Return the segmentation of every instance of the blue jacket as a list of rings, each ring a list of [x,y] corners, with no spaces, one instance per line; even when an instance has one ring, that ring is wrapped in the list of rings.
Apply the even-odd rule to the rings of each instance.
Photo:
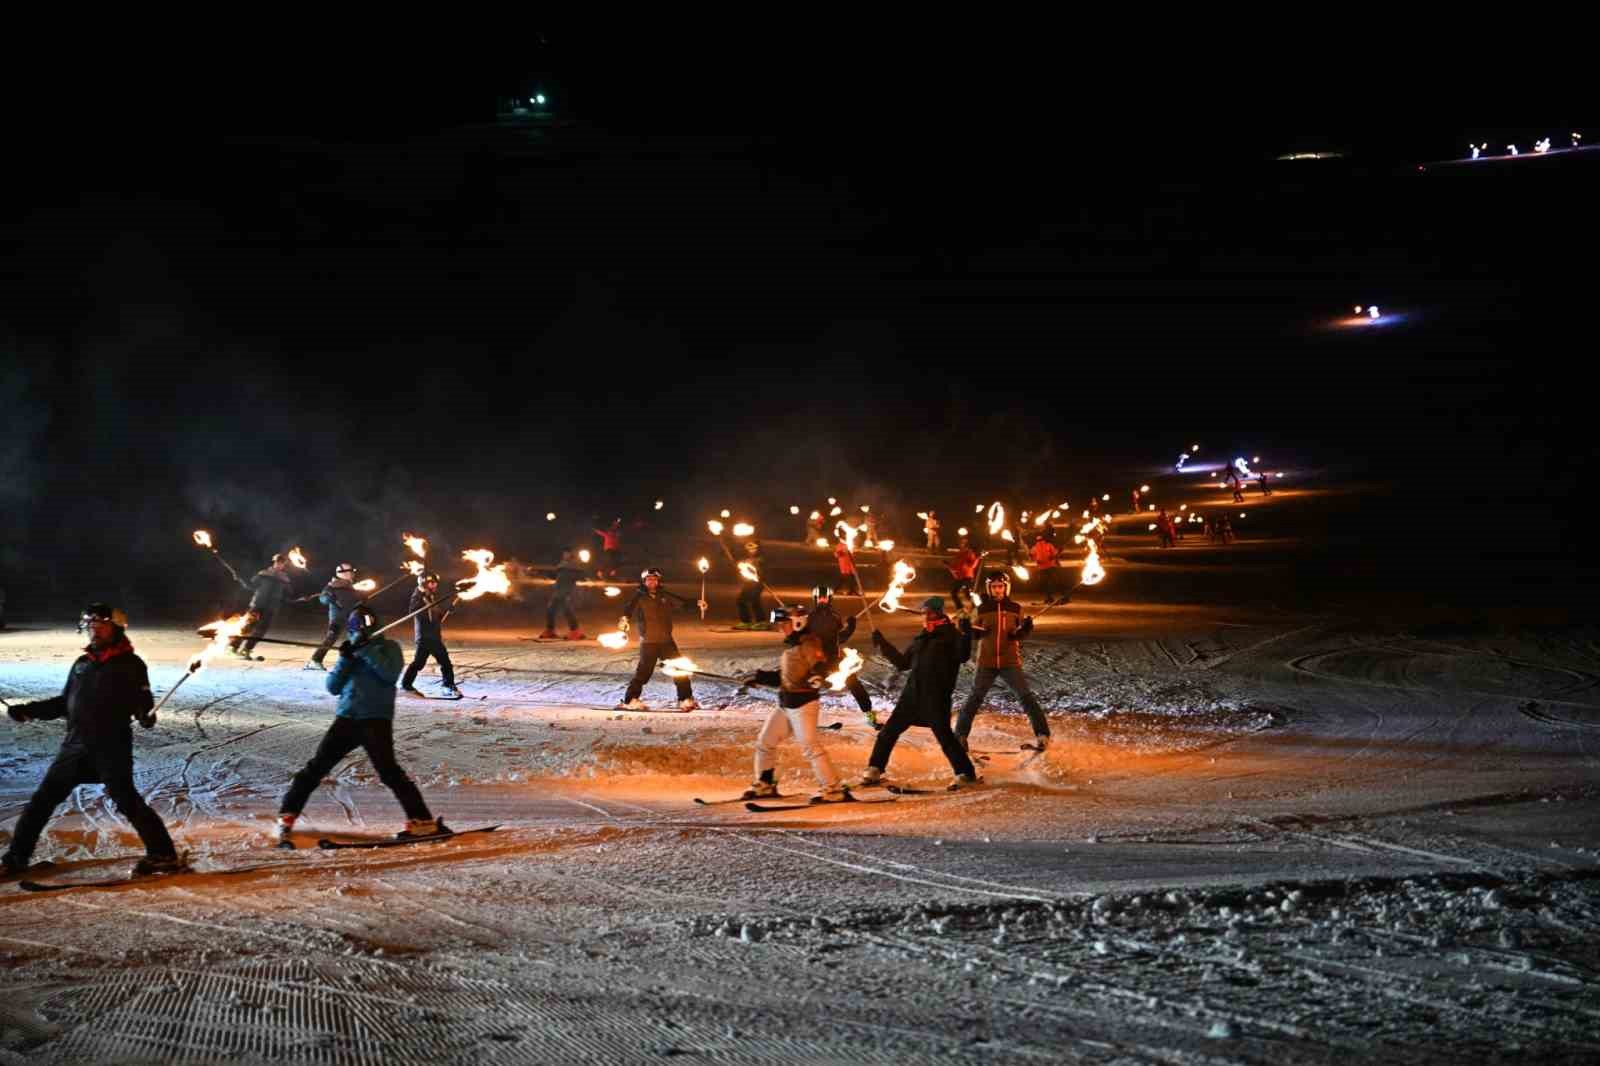
[[[355,719],[394,719],[395,686],[403,668],[403,654],[397,642],[381,637],[359,650],[340,655],[336,668],[328,675],[326,683],[329,692],[338,696],[337,716]]]

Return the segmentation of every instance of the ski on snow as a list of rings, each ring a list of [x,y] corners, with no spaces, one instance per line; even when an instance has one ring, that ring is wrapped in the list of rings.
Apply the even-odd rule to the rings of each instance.
[[[317,847],[324,850],[347,849],[367,849],[406,846],[450,840],[465,835],[492,832],[501,827],[497,824],[488,826],[400,839],[371,840],[363,841],[337,841],[325,838],[317,840]]]
[[[876,805],[896,802],[897,797],[878,799],[860,799],[853,797],[841,800],[813,800],[807,803],[770,805],[746,801],[745,806],[748,811],[759,813],[813,809],[824,806],[853,804]]]

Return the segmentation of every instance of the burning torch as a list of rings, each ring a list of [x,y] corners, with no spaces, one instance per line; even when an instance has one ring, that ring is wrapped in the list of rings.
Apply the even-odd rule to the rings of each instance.
[[[249,587],[239,576],[232,566],[221,556],[219,550],[215,547],[210,532],[202,529],[193,531],[192,537],[195,544],[209,551],[225,569],[236,582],[245,587]]]
[[[702,557],[698,560],[697,567],[702,576],[700,598],[700,611],[702,623],[705,619],[707,607],[706,594],[706,576],[709,569],[709,561],[707,557]]]

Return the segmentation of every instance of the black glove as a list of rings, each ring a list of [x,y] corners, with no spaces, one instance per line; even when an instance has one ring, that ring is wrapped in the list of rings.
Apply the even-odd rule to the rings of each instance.
[[[6,707],[7,713],[15,722],[22,723],[29,721],[31,716],[27,714],[24,708],[25,705],[15,705]]]
[[[840,642],[848,641],[853,634],[857,624],[857,620],[855,616],[849,617],[841,628],[839,635]]]
[[[970,636],[973,632],[973,626],[970,618],[966,617],[960,617],[958,624],[958,628],[962,634]]]
[[[1025,618],[1019,625],[1016,634],[1018,639],[1027,637],[1032,631],[1034,624],[1034,619],[1030,616]]]
[[[351,653],[355,650],[353,644],[347,640],[335,646],[335,651],[342,656]]]
[[[874,629],[872,632],[872,640],[875,645],[880,645],[886,642],[886,640],[881,631]]]
[[[153,728],[157,722],[157,716],[153,711],[147,715],[136,715],[135,717],[141,727],[147,730]]]

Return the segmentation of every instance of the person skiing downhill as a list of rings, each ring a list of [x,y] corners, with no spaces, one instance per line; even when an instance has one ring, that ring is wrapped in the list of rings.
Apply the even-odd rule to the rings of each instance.
[[[951,730],[950,719],[953,692],[961,664],[971,655],[972,628],[964,620],[958,628],[945,613],[943,598],[934,595],[923,602],[923,630],[902,653],[878,629],[872,633],[877,649],[899,670],[911,672],[893,711],[877,737],[861,781],[862,786],[881,784],[896,742],[907,729],[915,727],[931,728],[956,777],[953,788],[980,782],[968,753]]]
[[[66,718],[66,734],[57,754],[17,821],[7,850],[0,858],[0,876],[17,876],[26,871],[40,835],[59,804],[79,785],[98,783],[138,834],[147,852],[131,871],[134,877],[175,872],[184,868],[162,819],[145,801],[134,783],[131,719],[147,730],[157,724],[147,668],[126,637],[127,618],[124,612],[103,602],[90,603],[80,615],[79,631],[89,633],[90,641],[72,667],[61,696],[9,706],[7,712],[16,723]]]
[[[322,642],[312,653],[303,668],[307,670],[326,670],[324,663],[327,653],[342,636],[350,612],[360,599],[360,595],[354,587],[355,569],[351,563],[339,563],[333,577],[317,595],[306,599],[316,599],[326,607],[328,612],[328,623]]]
[[[814,587],[812,591],[813,609],[798,622],[800,634],[814,636],[821,641],[826,659],[827,673],[837,669],[841,658],[841,645],[849,641],[858,623],[855,615],[842,620],[831,604],[832,589],[824,583]],[[857,674],[851,674],[845,685],[868,722],[875,729],[879,728],[878,716],[872,707],[871,697]],[[798,639],[791,637],[790,643]]]
[[[257,572],[248,584],[242,580],[238,583],[252,594],[247,611],[248,621],[241,635],[230,639],[230,651],[242,658],[253,659],[257,641],[267,635],[277,611],[292,591],[292,583],[287,571],[289,560],[285,554],[277,553],[272,556],[270,565]]]
[[[395,759],[393,732],[396,678],[400,675],[404,656],[397,642],[373,633],[379,620],[371,607],[360,603],[348,615],[344,642],[337,647],[339,661],[326,680],[327,691],[338,697],[336,715],[312,758],[296,773],[280,802],[275,836],[280,846],[292,847],[291,833],[309,798],[336,764],[357,747],[362,748],[380,781],[390,789],[406,814],[406,827],[395,835],[397,839],[429,837],[452,832],[441,820],[433,816],[414,782]]]
[[[441,676],[441,686],[444,696],[454,699],[461,698],[461,694],[454,685],[453,665],[442,636],[443,619],[449,612],[449,607],[439,592],[439,574],[430,571],[418,575],[416,588],[410,597],[408,613],[414,612],[414,654],[400,681],[400,689],[416,695],[415,680],[430,656],[438,662]]]
[[[752,540],[744,545],[745,555],[737,568],[742,583],[737,602],[738,615],[740,620],[736,628],[745,629],[766,629],[770,626],[763,618],[761,604],[762,589],[761,572],[763,562],[759,542]]]
[[[754,683],[779,686],[779,703],[758,733],[755,749],[755,779],[742,798],[750,800],[777,796],[775,748],[792,735],[798,742],[803,756],[810,762],[819,790],[813,802],[843,802],[852,797],[819,739],[817,724],[821,706],[819,695],[829,668],[822,640],[801,628],[810,620],[807,608],[802,604],[788,609],[778,608],[769,616],[785,640],[778,671],[756,671],[751,679]]]
[[[539,639],[556,639],[558,635],[554,628],[558,610],[563,613],[568,626],[565,640],[582,640],[586,638],[580,627],[572,605],[577,589],[577,583],[583,572],[583,565],[574,550],[568,549],[563,551],[557,567],[555,581],[546,611],[546,626]]]
[[[620,558],[622,539],[622,519],[618,516],[606,529],[594,528],[593,532],[602,538],[603,565],[595,572],[598,578],[616,577]]]
[[[625,606],[618,624],[619,631],[628,633],[636,616],[639,623],[640,659],[623,698],[615,707],[619,710],[650,710],[640,697],[658,662],[681,655],[672,634],[672,612],[675,606],[705,608],[705,600],[690,601],[662,587],[661,570],[651,567],[642,572],[638,590]],[[700,708],[694,697],[690,677],[674,678],[679,708],[685,712]]]
[[[997,678],[1003,679],[1022,703],[1034,732],[1033,742],[1022,747],[1042,751],[1049,745],[1050,731],[1043,709],[1027,684],[1021,666],[1020,641],[1029,637],[1033,627],[1033,618],[1022,616],[1021,606],[1009,597],[1011,585],[1009,577],[1004,570],[992,570],[985,581],[987,597],[976,613],[973,631],[981,637],[973,688],[957,717],[955,731],[964,748],[977,710]]]

